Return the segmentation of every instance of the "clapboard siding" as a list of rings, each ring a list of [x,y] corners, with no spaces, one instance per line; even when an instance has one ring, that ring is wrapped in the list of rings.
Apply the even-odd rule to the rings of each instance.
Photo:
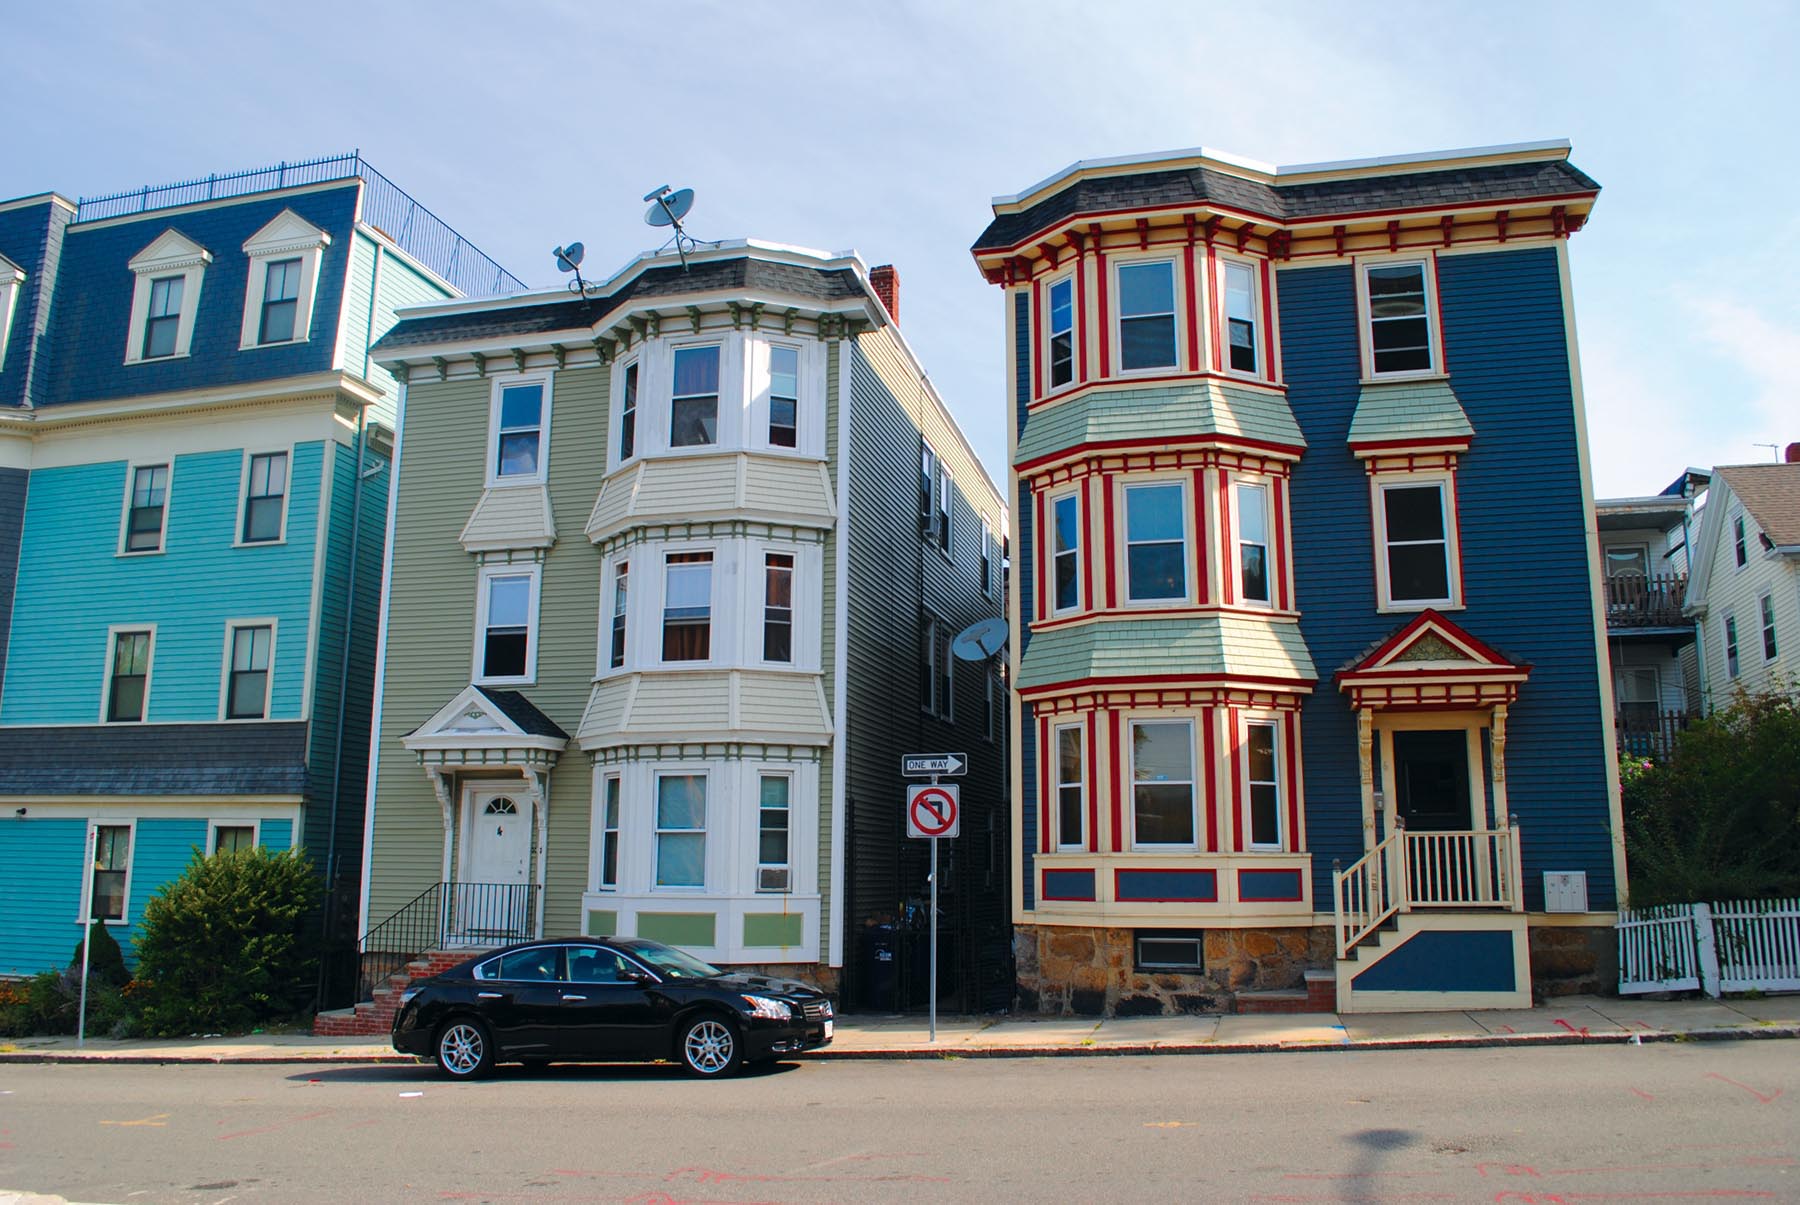
[[[1021,480],[1016,487],[1011,557],[1011,586],[1020,622],[1010,653],[1014,670],[1032,642],[1031,624],[1035,621],[1035,523],[1029,486]],[[1035,854],[1038,847],[1038,805],[1036,727],[1031,706],[1023,704],[1015,738],[1022,768],[1020,798],[1015,809],[1019,824],[1016,844],[1022,855],[1020,888],[1023,909],[1035,908]],[[1030,291],[1022,289],[1013,294],[1013,344],[1015,447],[1026,431],[1031,388]]]
[[[0,684],[3,684],[13,608],[29,475],[25,469],[0,468]]]
[[[0,882],[7,885],[0,897],[0,975],[24,975],[67,965],[80,937],[79,917],[86,824],[85,819],[60,818],[33,818],[9,825],[4,839],[0,839]]]

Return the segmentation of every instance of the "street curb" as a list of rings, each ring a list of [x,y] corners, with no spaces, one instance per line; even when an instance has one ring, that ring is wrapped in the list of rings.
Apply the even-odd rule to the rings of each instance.
[[[1329,1041],[1133,1044],[1083,1046],[918,1048],[913,1047],[860,1050],[815,1050],[788,1057],[804,1061],[890,1060],[907,1061],[974,1059],[1290,1053],[1328,1053],[1561,1046],[1624,1045],[1800,1039],[1800,1025],[1694,1031],[1582,1032]],[[0,1053],[0,1064],[241,1065],[427,1065],[425,1060],[402,1054],[184,1055],[129,1054],[125,1055],[44,1051]]]

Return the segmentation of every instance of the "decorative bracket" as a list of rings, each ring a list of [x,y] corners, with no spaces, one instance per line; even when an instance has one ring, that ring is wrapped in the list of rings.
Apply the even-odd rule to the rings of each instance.
[[[703,314],[699,306],[694,305],[685,306],[691,325],[692,333],[698,334],[701,330]]]
[[[513,348],[511,351],[512,358],[517,372],[522,373],[526,371],[526,354],[524,350],[520,348]]]
[[[432,361],[438,371],[440,381],[447,381],[448,375],[448,362],[444,357],[434,356]]]
[[[479,377],[485,378],[486,372],[487,357],[483,353],[477,352],[471,352],[471,357],[474,363]]]
[[[552,343],[551,348],[555,363],[558,369],[564,369],[566,360],[566,349],[561,343]]]

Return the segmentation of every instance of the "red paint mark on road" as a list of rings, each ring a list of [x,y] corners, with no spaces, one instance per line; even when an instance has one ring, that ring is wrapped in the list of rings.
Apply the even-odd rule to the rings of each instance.
[[[279,1122],[266,1126],[220,1135],[217,1140],[221,1141],[273,1132],[301,1122],[319,1119],[330,1115],[330,1110],[325,1110],[299,1116],[283,1122]]]
[[[1480,1177],[1485,1178],[1492,1174],[1497,1174],[1509,1176],[1539,1178],[1539,1173],[1533,1166],[1518,1164],[1501,1164],[1482,1162],[1476,1164],[1476,1171]],[[1489,1169],[1499,1169],[1497,1173],[1491,1173]]]
[[[1382,1203],[1393,1202],[1458,1200],[1463,1198],[1451,1193],[1420,1193],[1346,1196],[1340,1193],[1320,1196],[1256,1193],[1248,1196],[1246,1200],[1263,1203],[1290,1205],[1312,1202],[1333,1202]]]
[[[1284,1173],[1283,1179],[1310,1180],[1330,1180],[1376,1178],[1424,1178],[1441,1176],[1446,1173],[1433,1171],[1408,1172],[1400,1171],[1360,1171],[1341,1173]]]
[[[1512,1025],[1501,1024],[1499,1029],[1509,1034],[1514,1034],[1518,1032]]]
[[[1773,1094],[1765,1094],[1740,1082],[1716,1073],[1706,1073],[1708,1077],[1741,1089],[1755,1097],[1759,1103],[1768,1104],[1785,1094],[1783,1089],[1776,1089]]]
[[[1628,1090],[1640,1098],[1646,1100],[1655,1100],[1654,1095],[1637,1088],[1633,1087]]]

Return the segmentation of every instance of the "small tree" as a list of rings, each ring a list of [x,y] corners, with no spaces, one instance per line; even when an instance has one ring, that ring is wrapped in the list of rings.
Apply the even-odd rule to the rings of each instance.
[[[161,887],[148,903],[136,945],[142,1028],[147,1035],[172,1036],[196,1032],[242,1032],[266,1021],[296,1016],[310,1004],[316,960],[305,918],[315,905],[320,890],[309,861],[297,851],[275,852],[255,847],[203,856],[197,852],[181,877]]]
[[[1622,777],[1632,905],[1800,895],[1800,699],[1788,694],[1740,695],[1731,703],[1679,735],[1672,757],[1664,764],[1639,767]]]

